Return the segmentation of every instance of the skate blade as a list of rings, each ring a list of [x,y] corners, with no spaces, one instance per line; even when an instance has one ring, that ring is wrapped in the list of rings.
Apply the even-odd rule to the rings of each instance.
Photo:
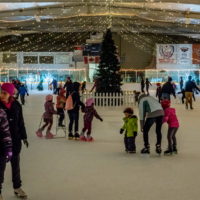
[[[73,137],[68,137],[68,140],[73,140]]]

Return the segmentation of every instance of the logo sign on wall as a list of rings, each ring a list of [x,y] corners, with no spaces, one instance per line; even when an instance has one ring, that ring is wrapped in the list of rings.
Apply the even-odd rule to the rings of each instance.
[[[193,59],[193,64],[200,64],[200,44],[193,44],[193,58],[192,61]]]
[[[176,45],[170,44],[158,44],[157,47],[157,63],[160,64],[175,64],[177,63],[176,54]]]
[[[192,64],[192,44],[178,44],[177,47],[177,63],[180,64],[184,65],[188,65]]]

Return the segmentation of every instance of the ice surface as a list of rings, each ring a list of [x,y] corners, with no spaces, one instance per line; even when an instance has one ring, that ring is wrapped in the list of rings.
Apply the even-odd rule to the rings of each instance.
[[[97,108],[98,112],[105,119],[103,123],[95,119],[93,125],[93,136],[96,140],[92,143],[74,141],[69,141],[63,138],[50,140],[40,139],[35,136],[35,132],[38,126],[43,111],[44,95],[35,94],[28,97],[27,103],[24,107],[24,114],[30,145],[29,149],[23,148],[21,156],[21,171],[23,183],[23,188],[27,193],[30,200],[53,200],[57,199],[62,200],[162,200],[195,200],[199,199],[199,192],[200,178],[199,174],[200,166],[200,158],[199,151],[200,135],[199,128],[200,104],[199,99],[194,105],[194,111],[185,110],[184,106],[176,102],[172,105],[177,108],[177,112],[181,126],[177,134],[179,154],[170,157],[162,156],[157,156],[155,152],[155,135],[153,127],[150,133],[151,152],[151,156],[142,156],[139,152],[143,146],[142,135],[140,132],[136,142],[138,151],[136,155],[129,155],[124,152],[123,136],[119,134],[119,130],[122,124],[123,111],[123,107],[117,108]],[[10,169],[10,165],[7,165],[3,194],[5,200],[14,200],[15,198],[13,194]],[[167,126],[163,125],[163,149],[167,148],[166,134]],[[80,120],[80,129],[82,126],[82,114]],[[138,113],[137,107],[134,113]],[[56,131],[54,126],[53,132]]]

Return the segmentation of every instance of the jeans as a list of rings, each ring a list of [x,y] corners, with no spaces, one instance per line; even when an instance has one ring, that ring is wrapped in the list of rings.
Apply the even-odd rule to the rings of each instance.
[[[13,188],[16,189],[21,187],[21,183],[20,168],[20,156],[19,154],[17,155],[13,155],[12,159],[11,160],[12,176]],[[6,166],[6,160],[5,156],[1,156],[0,154],[0,192],[1,194],[2,185],[4,181],[4,174]]]
[[[176,140],[176,136],[175,136],[177,132],[178,128],[174,127],[169,127],[168,132],[167,138],[168,140],[168,147],[169,149],[173,149],[174,146],[175,148],[177,144]]]
[[[188,102],[190,104],[190,108],[192,108],[192,102],[193,92],[185,92],[186,102],[186,106],[188,106]]]
[[[57,108],[57,110],[59,117],[58,124],[61,125],[63,124],[63,121],[65,117],[64,110],[63,108]]]
[[[163,116],[158,116],[160,117],[151,118],[147,118],[144,125],[143,132],[144,146],[147,147],[149,146],[149,139],[148,134],[150,129],[155,122],[156,124],[156,129],[157,141],[156,145],[161,145],[162,136],[161,132],[162,124]]]
[[[135,135],[132,137],[127,137],[125,133],[124,142],[126,152],[127,151],[136,151],[136,147],[135,142],[136,135]]]
[[[25,95],[20,95],[20,97],[22,105],[26,104],[25,103]]]
[[[74,129],[75,133],[78,132],[79,126],[79,110],[76,111],[72,110],[73,111],[68,111],[69,121],[70,119],[69,126],[69,133],[72,133],[73,125],[75,123]]]

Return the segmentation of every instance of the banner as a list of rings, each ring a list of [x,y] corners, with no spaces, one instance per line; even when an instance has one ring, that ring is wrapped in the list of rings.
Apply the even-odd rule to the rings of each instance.
[[[100,61],[100,57],[98,56],[84,56],[84,63],[87,64],[93,63],[98,64]]]
[[[192,44],[178,44],[177,47],[177,63],[183,65],[191,65],[192,63]]]
[[[193,63],[194,64],[200,64],[200,44],[193,44],[193,57],[192,55],[193,59],[192,57]]]
[[[157,64],[176,64],[177,62],[177,49],[176,45],[172,44],[157,44]]]

